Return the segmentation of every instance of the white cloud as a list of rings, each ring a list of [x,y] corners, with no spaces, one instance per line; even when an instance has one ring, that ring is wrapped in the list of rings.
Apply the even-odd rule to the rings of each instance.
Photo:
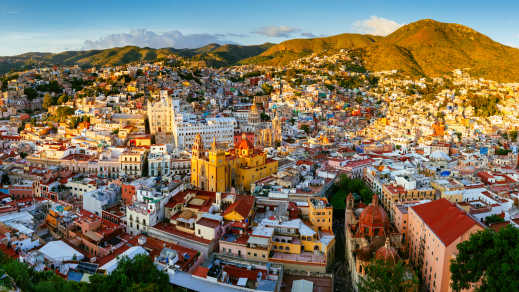
[[[207,33],[195,34],[183,34],[177,30],[170,31],[162,33],[158,33],[144,29],[136,29],[126,33],[121,33],[111,34],[96,40],[86,40],[83,44],[82,49],[101,49],[131,45],[143,47],[160,48],[172,47],[180,49],[183,48],[196,48],[204,46],[211,43],[216,43],[220,44],[227,43],[234,43],[225,39],[226,35],[224,34],[211,34]]]
[[[368,34],[385,36],[393,32],[403,25],[391,20],[380,17],[375,16],[371,16],[370,18],[363,20],[356,21],[353,25],[356,32]]]
[[[265,26],[253,31],[253,33],[271,37],[282,37],[287,38],[292,36],[292,34],[296,33],[301,31],[301,29],[287,26]]]

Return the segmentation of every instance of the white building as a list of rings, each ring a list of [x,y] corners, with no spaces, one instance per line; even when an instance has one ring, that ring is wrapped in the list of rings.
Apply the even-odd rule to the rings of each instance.
[[[83,194],[93,191],[97,189],[97,187],[94,180],[86,179],[85,180],[69,181],[65,184],[66,187],[70,189],[71,194],[78,198],[82,198]]]
[[[184,189],[184,184],[173,184],[169,186],[161,188],[160,186],[139,188],[136,193],[136,198],[133,204],[126,207],[126,222],[127,232],[133,235],[147,232],[148,228],[153,226],[165,218],[165,206],[172,196],[173,196]]]
[[[111,185],[89,192],[83,194],[83,209],[84,209],[98,216],[102,216],[102,211],[112,206],[116,203],[121,199],[121,189],[118,185],[112,184]]]
[[[166,145],[154,145],[150,147],[150,152],[148,155],[148,176],[166,176],[170,174],[171,168],[171,155],[168,153]]]
[[[198,119],[191,116],[183,115],[176,115],[173,125],[173,137],[174,143],[178,149],[191,149],[197,134],[200,134],[204,143],[204,146],[208,147],[212,144],[213,138],[216,138],[217,143],[224,144],[229,144],[233,143],[234,135],[234,130],[237,124],[235,118],[225,117],[219,117],[202,119]]]

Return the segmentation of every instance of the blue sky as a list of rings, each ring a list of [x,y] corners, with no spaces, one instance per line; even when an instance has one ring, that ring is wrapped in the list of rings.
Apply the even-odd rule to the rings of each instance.
[[[128,44],[157,47],[163,46],[186,47],[200,46],[211,42],[249,44],[269,42],[280,42],[288,38],[332,35],[347,32],[386,34],[404,24],[425,18],[432,18],[440,21],[461,23],[477,30],[504,44],[519,47],[519,1],[440,0],[432,1],[402,1],[398,0],[384,1],[282,0],[273,1],[267,0],[181,1],[103,0],[72,1],[50,0],[43,1],[1,0],[0,5],[0,55],[12,55],[32,51],[59,51],[109,47]]]

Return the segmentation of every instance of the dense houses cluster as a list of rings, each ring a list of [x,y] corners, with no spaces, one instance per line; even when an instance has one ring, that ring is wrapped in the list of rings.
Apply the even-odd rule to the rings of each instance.
[[[40,270],[50,270],[71,281],[87,281],[91,274],[113,272],[122,258],[149,255],[159,270],[168,273],[171,284],[201,291],[339,291],[347,288],[337,286],[341,270],[349,277],[354,291],[373,260],[405,264],[410,279],[418,273],[427,291],[449,291],[449,262],[457,253],[457,244],[468,239],[470,234],[486,228],[519,227],[519,180],[516,125],[518,86],[471,78],[460,70],[433,80],[408,80],[394,72],[367,73],[359,69],[362,64],[345,50],[334,55],[305,57],[284,68],[244,66],[219,69],[177,66],[160,63],[84,69],[79,67],[39,68],[11,75],[0,96],[0,231],[0,250]],[[357,193],[348,193],[337,201],[335,185],[344,178],[362,180],[370,190],[369,199]],[[468,94],[498,95],[497,111],[488,110],[486,116],[467,101]],[[450,84],[434,92],[431,102],[421,89]]]

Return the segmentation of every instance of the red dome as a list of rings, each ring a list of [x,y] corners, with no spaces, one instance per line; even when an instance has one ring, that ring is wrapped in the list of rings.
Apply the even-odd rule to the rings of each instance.
[[[399,258],[397,252],[394,248],[390,246],[389,238],[386,238],[386,244],[378,249],[376,252],[375,257],[377,260],[381,260],[387,263],[396,264]]]
[[[381,236],[385,236],[385,228],[389,225],[389,221],[387,217],[386,213],[382,207],[378,203],[378,199],[377,195],[373,195],[373,200],[371,204],[364,209],[360,215],[359,220],[360,233],[371,237],[379,235]]]
[[[246,134],[244,133],[242,133],[242,135],[240,143],[238,144],[238,148],[241,150],[246,149],[244,150],[252,149],[254,147],[252,143],[248,140]]]

